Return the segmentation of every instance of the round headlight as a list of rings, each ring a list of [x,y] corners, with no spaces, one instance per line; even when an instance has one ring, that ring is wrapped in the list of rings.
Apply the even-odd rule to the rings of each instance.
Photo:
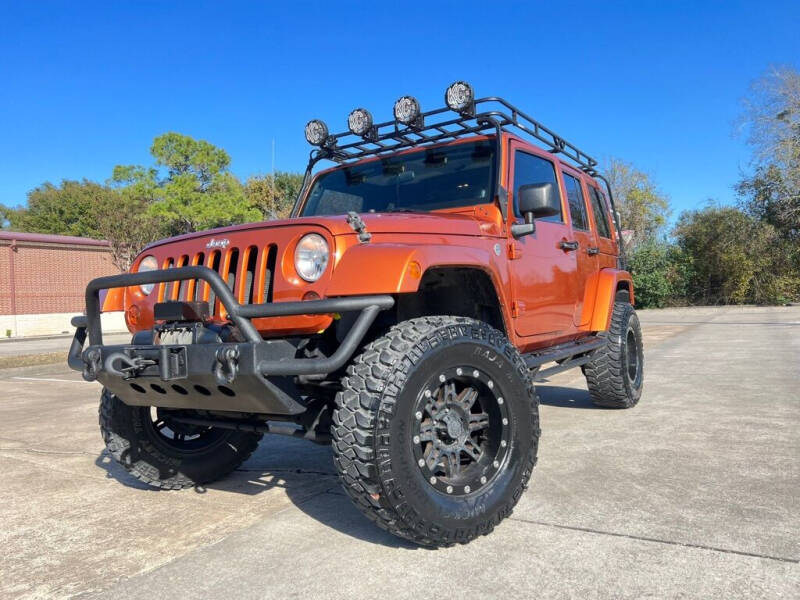
[[[309,121],[305,127],[305,135],[306,139],[311,145],[322,146],[328,138],[328,130],[327,126],[323,121],[316,119]]]
[[[452,110],[459,112],[471,112],[474,102],[474,92],[471,85],[463,81],[457,81],[449,86],[446,91],[445,100],[448,107]]]
[[[136,272],[143,272],[157,270],[158,268],[158,263],[156,258],[152,255],[148,255],[141,260],[139,264]],[[153,290],[155,284],[146,284],[140,285],[140,289],[145,295],[149,295]]]
[[[409,96],[403,96],[396,101],[394,105],[394,116],[397,121],[406,125],[414,124],[418,120],[421,111],[419,103],[416,98]]]
[[[361,136],[368,134],[372,128],[373,122],[372,115],[368,110],[361,108],[357,108],[350,113],[348,117],[348,125],[349,129],[353,134]]]
[[[295,267],[299,276],[306,281],[311,282],[317,281],[325,271],[329,260],[329,248],[325,239],[320,234],[312,233],[304,236],[299,242],[295,250]]]

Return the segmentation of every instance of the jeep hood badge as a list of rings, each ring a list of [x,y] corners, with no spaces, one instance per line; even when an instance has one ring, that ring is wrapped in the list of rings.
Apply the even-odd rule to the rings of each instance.
[[[221,238],[217,239],[213,238],[205,245],[206,249],[220,248],[225,249],[231,242],[226,238]]]

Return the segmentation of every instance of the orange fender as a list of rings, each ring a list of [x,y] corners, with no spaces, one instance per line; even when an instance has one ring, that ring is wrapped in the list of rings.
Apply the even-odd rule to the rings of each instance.
[[[591,331],[606,331],[609,327],[615,296],[620,282],[626,282],[630,295],[631,304],[634,304],[634,292],[632,279],[629,272],[616,269],[606,268],[600,270],[595,276],[595,282],[587,282],[587,288],[592,287],[596,290],[591,319],[587,328]]]
[[[125,308],[125,288],[112,288],[105,291],[105,297],[102,303],[102,312],[108,312],[123,311]]]
[[[423,274],[431,267],[458,266],[476,267],[488,273],[499,293],[503,288],[498,276],[501,271],[495,263],[495,256],[488,250],[473,247],[446,245],[424,245],[381,243],[356,245],[348,248],[334,269],[331,281],[326,291],[326,296],[409,293],[417,291]]]

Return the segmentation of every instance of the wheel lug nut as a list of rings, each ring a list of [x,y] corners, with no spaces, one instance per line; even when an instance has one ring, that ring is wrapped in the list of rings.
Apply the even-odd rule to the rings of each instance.
[[[431,484],[436,484],[437,480],[438,479],[434,476],[431,476],[429,480]]]
[[[489,380],[487,383],[487,385],[491,390],[494,386],[494,384],[492,380]]]
[[[424,459],[419,459],[418,461],[418,465],[421,467],[423,467],[425,466],[425,462]]]
[[[501,397],[500,396],[497,400],[498,405],[502,405],[504,403],[504,399]]]
[[[479,378],[479,371],[477,370],[473,370],[473,377],[477,378],[478,376]]]
[[[420,437],[418,436],[414,436],[413,441],[415,444],[419,444],[420,442]]]
[[[449,494],[453,492],[453,487],[448,485],[446,489],[447,493]]]
[[[494,462],[493,460],[493,466],[494,468],[498,468],[499,466],[499,461],[495,460]]]
[[[456,374],[460,376],[461,374],[462,376],[463,370],[461,368],[457,368],[456,370]]]
[[[432,392],[430,390],[426,390],[424,393],[424,396],[428,398],[430,398],[432,396]]]
[[[464,487],[464,492],[466,493],[470,493],[471,489],[469,485],[468,485]]]
[[[483,475],[480,479],[481,484],[485,484],[487,482],[487,478],[484,476]]]
[[[440,374],[439,377],[439,381],[443,383],[446,381],[446,378],[444,374]]]
[[[415,415],[415,416],[417,420],[421,420],[422,418],[422,413],[419,411],[417,411]]]
[[[508,420],[507,418],[503,418],[502,421],[503,425],[508,425]]]
[[[507,446],[507,442],[505,440],[501,440],[500,446],[505,448]]]

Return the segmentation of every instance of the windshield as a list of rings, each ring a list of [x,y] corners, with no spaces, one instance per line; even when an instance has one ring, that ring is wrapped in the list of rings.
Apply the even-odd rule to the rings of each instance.
[[[348,212],[383,212],[426,211],[487,203],[492,202],[495,146],[492,139],[426,149],[381,159],[350,167],[344,167],[328,172],[317,179],[311,188],[301,216],[314,216],[344,214]]]

